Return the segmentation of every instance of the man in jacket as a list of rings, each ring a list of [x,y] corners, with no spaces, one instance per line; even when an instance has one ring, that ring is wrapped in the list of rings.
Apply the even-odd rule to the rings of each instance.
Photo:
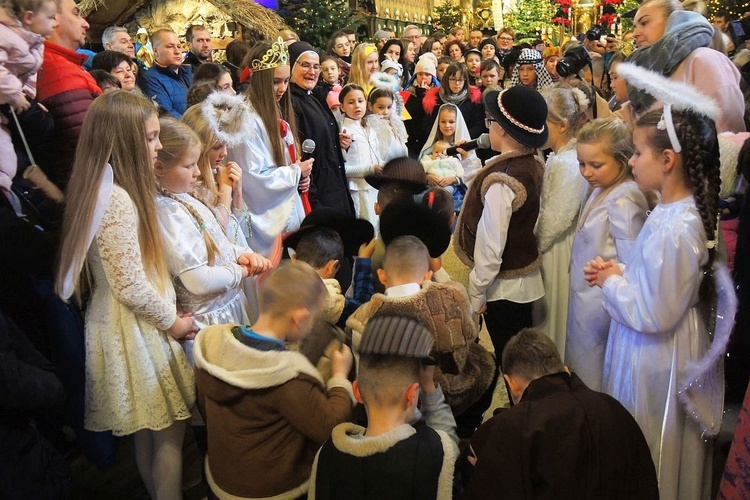
[[[187,94],[192,78],[192,71],[190,66],[181,64],[183,56],[180,42],[177,36],[173,31],[166,29],[160,29],[153,33],[151,38],[155,57],[155,62],[151,69],[141,75],[139,85],[144,94],[155,101],[172,116],[179,119],[187,108]]]
[[[56,135],[44,158],[40,158],[41,165],[52,181],[62,188],[67,185],[81,128],[89,105],[102,91],[91,76],[81,67],[87,56],[75,52],[84,45],[89,25],[82,15],[74,0],[61,0],[57,13],[58,25],[45,43],[44,59],[37,81],[37,100],[48,109],[55,121]]]
[[[197,71],[198,67],[205,62],[212,62],[212,53],[211,36],[209,32],[204,26],[198,25],[193,25],[188,28],[185,36],[189,46],[189,51],[185,58],[184,63],[191,66],[193,73]]]

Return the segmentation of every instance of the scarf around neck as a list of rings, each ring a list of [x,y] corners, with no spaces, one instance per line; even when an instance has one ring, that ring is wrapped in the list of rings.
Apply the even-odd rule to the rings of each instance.
[[[663,37],[653,44],[637,50],[627,58],[627,61],[669,77],[682,62],[686,58],[697,48],[710,46],[713,34],[713,27],[702,15],[689,11],[675,11],[669,16]],[[651,95],[628,85],[628,97],[634,110],[638,114],[642,113],[652,106],[655,100]]]
[[[452,104],[458,106],[462,103],[468,98],[469,94],[469,82],[467,81],[463,89],[458,93],[449,93],[449,89],[446,87],[441,87],[439,91],[439,95],[442,101],[447,104]]]

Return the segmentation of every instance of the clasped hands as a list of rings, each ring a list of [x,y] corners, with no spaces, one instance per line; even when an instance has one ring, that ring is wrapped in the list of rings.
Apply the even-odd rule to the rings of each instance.
[[[613,275],[622,275],[621,269],[618,263],[613,258],[605,262],[599,255],[597,258],[587,262],[583,269],[584,278],[587,282],[589,287],[597,286],[602,287],[607,278]]]

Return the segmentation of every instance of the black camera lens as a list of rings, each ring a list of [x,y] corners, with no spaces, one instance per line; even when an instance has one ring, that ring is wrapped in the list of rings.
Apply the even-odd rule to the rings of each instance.
[[[586,36],[589,41],[594,41],[599,40],[606,34],[604,28],[600,25],[595,25],[586,32]]]
[[[566,77],[570,75],[576,74],[582,69],[591,61],[591,57],[587,50],[582,46],[578,46],[568,50],[558,62],[556,66],[557,73],[562,77]]]

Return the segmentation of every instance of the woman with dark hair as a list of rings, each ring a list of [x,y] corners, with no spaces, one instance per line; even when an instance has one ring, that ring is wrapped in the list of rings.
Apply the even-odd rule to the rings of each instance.
[[[252,46],[249,42],[242,40],[234,40],[226,46],[226,60],[222,64],[230,73],[232,80],[232,85],[236,92],[245,91],[240,89],[240,71],[242,62]]]
[[[215,83],[219,90],[229,92],[235,94],[231,74],[227,68],[217,63],[207,62],[200,65],[193,75],[193,84],[198,82],[207,80]]]
[[[227,160],[236,162],[243,169],[242,182],[242,193],[250,213],[252,231],[248,242],[253,250],[267,256],[272,248],[275,240],[281,233],[297,230],[305,215],[299,191],[307,191],[313,160],[299,161],[299,149],[296,142],[296,124],[294,112],[284,116],[282,109],[291,110],[291,98],[288,89],[290,74],[288,50],[284,42],[280,40],[272,44],[261,42],[253,46],[246,58],[251,71],[245,96],[247,103],[251,109],[250,118],[252,123],[248,128],[256,132],[238,146],[228,151]]]
[[[480,90],[469,83],[469,73],[465,64],[455,62],[449,66],[444,75],[440,87],[427,90],[422,103],[426,116],[422,126],[422,132],[425,139],[430,132],[437,117],[440,106],[444,104],[453,104],[459,109],[468,129],[471,138],[476,138],[484,132],[486,132],[484,107],[481,101],[482,95]]]
[[[420,48],[418,44],[409,39],[400,38],[403,48],[402,56],[403,55],[404,64],[401,83],[402,87],[404,86],[407,81],[411,79],[415,72],[416,60],[417,52]]]
[[[482,60],[491,59],[495,59],[499,64],[499,60],[496,56],[497,50],[497,44],[495,39],[490,37],[491,38],[486,38],[481,41],[478,47],[482,55]]]
[[[409,64],[406,60],[404,45],[400,39],[388,39],[379,52],[379,64],[382,64],[384,60],[388,59],[399,64],[402,68],[400,85],[403,86],[405,73],[408,69]]]
[[[110,50],[106,50],[96,54],[92,59],[92,70],[102,70],[116,77],[120,81],[121,89],[132,92],[135,88],[135,76],[133,72],[133,60],[123,53]]]
[[[449,56],[455,62],[463,62],[463,58],[464,50],[463,45],[459,40],[454,39],[454,40],[449,41],[443,45],[443,53]]]
[[[350,43],[347,35],[344,31],[340,30],[333,33],[326,46],[326,53],[331,56],[337,59],[339,65],[340,71],[339,81],[342,86],[347,83],[352,61],[352,54],[353,48]]]
[[[420,55],[424,53],[431,52],[439,59],[443,54],[443,46],[439,39],[433,36],[426,39],[422,45]]]

